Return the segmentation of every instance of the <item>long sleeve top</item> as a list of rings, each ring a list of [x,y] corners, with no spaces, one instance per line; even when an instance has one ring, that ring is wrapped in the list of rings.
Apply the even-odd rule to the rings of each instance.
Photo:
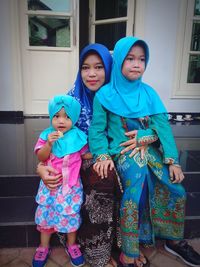
[[[89,144],[90,150],[94,157],[96,158],[103,154],[114,156],[120,153],[123,148],[119,145],[124,142],[130,139],[124,134],[127,130],[124,124],[123,118],[105,109],[100,103],[95,96],[93,104],[93,116],[90,128],[89,129]],[[148,117],[148,125],[142,129],[138,129],[137,136],[137,146],[145,145],[149,145],[159,139],[161,146],[163,157],[163,163],[170,164],[178,164],[178,153],[172,131],[166,115],[167,114],[156,114]]]

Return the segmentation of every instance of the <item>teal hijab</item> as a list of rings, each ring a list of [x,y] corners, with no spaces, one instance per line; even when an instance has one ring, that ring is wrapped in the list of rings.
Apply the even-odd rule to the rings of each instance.
[[[141,45],[144,49],[145,53],[145,65],[146,67],[149,60],[149,49],[146,43],[142,40],[132,36],[128,36],[121,39],[116,43],[113,53],[113,62],[110,82],[101,88],[96,94],[97,98],[104,107],[110,111],[118,115],[129,118],[138,118],[155,114],[163,113],[167,112],[160,98],[154,89],[148,85],[142,82],[142,77],[137,80],[133,81],[128,80],[122,73],[122,69],[123,63],[126,57],[132,46],[137,44]]]
[[[71,118],[72,124],[72,128],[66,132],[64,133],[63,137],[61,137],[54,142],[52,148],[52,153],[56,156],[60,158],[65,156],[66,155],[79,151],[87,142],[87,138],[86,134],[76,127],[75,124],[78,121],[81,109],[81,107],[78,101],[73,98],[72,96],[64,95],[58,95],[49,101],[49,107],[48,105],[50,119],[51,123],[52,124],[52,120],[55,114],[61,110],[63,107],[70,120]],[[53,127],[52,125],[46,129],[40,134],[40,138],[46,141],[48,139],[48,135],[53,132],[56,131]]]

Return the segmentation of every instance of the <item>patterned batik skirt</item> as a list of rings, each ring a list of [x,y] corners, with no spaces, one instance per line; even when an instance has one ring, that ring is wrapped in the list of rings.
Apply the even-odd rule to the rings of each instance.
[[[97,175],[92,166],[85,161],[82,165],[81,174],[82,181],[84,190],[84,202],[82,206],[81,212],[82,218],[82,224],[78,232],[78,240],[80,245],[86,261],[93,267],[102,267],[108,263],[110,259],[112,251],[113,246],[116,245],[117,235],[119,232],[119,206],[121,194],[119,183],[119,179],[117,175],[115,170],[109,172],[108,177],[103,179]]]
[[[120,220],[122,247],[123,254],[134,258],[139,256],[139,243],[152,244],[154,243],[156,237],[164,239],[179,240],[183,238],[184,225],[185,191],[181,184],[172,184],[169,175],[169,170],[168,165],[162,163],[162,158],[160,152],[152,148],[148,148],[144,159],[142,161],[139,151],[132,159],[128,155],[123,155],[119,156],[115,163],[117,171],[121,179],[124,190],[120,209]]]

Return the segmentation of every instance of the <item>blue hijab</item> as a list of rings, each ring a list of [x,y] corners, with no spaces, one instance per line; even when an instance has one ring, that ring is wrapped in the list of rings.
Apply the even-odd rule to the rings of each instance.
[[[146,67],[149,60],[149,50],[147,44],[142,40],[135,37],[129,36],[121,39],[116,43],[113,54],[113,64],[111,74],[111,78],[110,82],[102,87],[96,94],[98,99],[103,106],[110,111],[121,116],[129,118],[138,118],[150,115],[167,112],[163,104],[155,90],[147,84],[143,83],[141,77],[137,80],[133,81],[126,79],[122,73],[122,66],[125,59],[132,46],[136,44],[141,44],[145,51],[145,65]]]
[[[109,82],[112,63],[112,57],[109,51],[104,45],[96,43],[97,44],[91,44],[85,47],[82,51],[80,55],[80,58],[79,69],[75,83],[73,88],[68,94],[75,97],[79,102],[81,105],[81,112],[80,117],[76,125],[87,134],[88,134],[88,129],[90,125],[92,117],[93,109],[93,100],[95,93],[95,92],[90,91],[84,84],[81,77],[81,68],[84,61],[87,55],[91,53],[96,53],[102,60],[103,66],[104,64],[105,74],[105,83]]]
[[[72,128],[66,132],[65,132],[63,136],[56,140],[53,144],[52,149],[52,153],[56,156],[60,158],[75,152],[79,151],[87,142],[87,137],[84,132],[83,132],[75,126],[74,127],[75,124],[78,120],[80,113],[81,107],[78,101],[74,98],[70,96],[66,95],[58,95],[49,101],[49,107],[48,105],[50,119],[51,123],[52,124],[52,120],[55,114],[61,110],[63,107],[70,120],[71,118],[72,124]],[[40,134],[40,138],[46,141],[48,139],[48,135],[53,132],[56,131],[53,127],[52,125],[46,129]]]

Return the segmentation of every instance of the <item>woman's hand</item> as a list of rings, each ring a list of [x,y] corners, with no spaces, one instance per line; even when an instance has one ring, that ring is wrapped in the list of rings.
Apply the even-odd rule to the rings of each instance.
[[[39,163],[37,167],[37,173],[43,181],[47,188],[50,190],[57,188],[58,186],[62,184],[61,177],[62,179],[62,174],[57,174],[57,171],[53,168],[50,166],[46,166],[41,163]]]
[[[89,152],[86,153],[82,155],[81,156],[82,159],[84,159],[88,160],[93,158],[92,154]]]
[[[146,150],[146,148],[148,147],[144,146],[137,147],[137,142],[136,138],[137,134],[137,130],[133,130],[133,131],[126,132],[125,135],[129,137],[130,139],[127,141],[120,144],[120,146],[124,146],[125,148],[119,153],[124,154],[129,151],[132,150],[132,151],[129,156],[129,157],[133,157],[140,149],[141,157],[143,160],[144,158],[144,157]]]
[[[112,160],[108,159],[108,160],[97,161],[93,166],[93,168],[102,179],[105,178],[107,178],[108,174],[108,170],[112,170],[114,167],[114,162]]]
[[[181,168],[181,166],[173,165],[174,164],[170,165],[169,166],[169,171],[170,179],[172,182],[173,183],[181,183],[183,180],[185,178]]]

